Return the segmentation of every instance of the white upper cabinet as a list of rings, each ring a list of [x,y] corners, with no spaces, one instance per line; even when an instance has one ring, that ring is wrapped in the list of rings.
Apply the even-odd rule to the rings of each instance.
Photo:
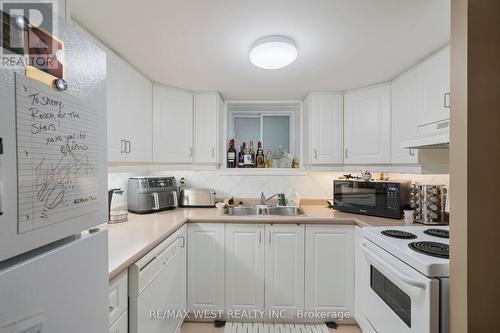
[[[308,156],[309,164],[342,164],[342,130],[343,124],[342,95],[336,94],[311,93],[303,103],[304,117],[304,145],[308,151]]]
[[[346,312],[353,313],[354,301],[354,226],[306,225],[305,248],[305,311]]]
[[[418,115],[417,122],[418,126],[423,126],[449,120],[449,103],[450,81],[450,47],[447,46],[417,66],[417,77],[418,83],[417,92],[418,100],[417,109]]]
[[[108,161],[114,161],[146,162],[152,160],[152,83],[140,73],[113,52],[108,50],[107,55],[107,115],[108,137]]]
[[[193,98],[192,94],[159,86],[153,86],[153,160],[159,162],[184,163],[189,163],[193,161]]]
[[[212,93],[210,94],[196,94],[194,97],[194,163],[218,163],[218,133],[220,96],[216,93]]]
[[[221,223],[188,223],[188,295],[188,311],[220,310],[224,308],[224,300],[225,246],[224,242],[225,236],[225,225]]]
[[[391,163],[395,164],[412,163],[418,163],[418,150],[401,148],[400,143],[405,140],[415,137],[417,133],[417,71],[412,69],[397,78],[391,84]]]
[[[383,85],[365,89],[349,92],[344,97],[344,102],[345,106],[344,113],[344,160],[345,164],[384,164],[390,162],[390,120],[391,115],[390,102],[390,85]]]
[[[266,311],[286,311],[287,315],[295,315],[298,310],[303,310],[304,304],[304,225],[288,224],[274,224],[265,226],[266,235],[265,284],[265,303]]]
[[[264,310],[264,268],[265,270],[264,255],[264,224],[226,224],[226,301],[225,299],[226,310]]]

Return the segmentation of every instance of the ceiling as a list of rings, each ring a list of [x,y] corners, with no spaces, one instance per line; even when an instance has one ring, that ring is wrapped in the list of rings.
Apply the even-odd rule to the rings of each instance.
[[[125,1],[121,0],[69,0],[72,18],[99,38],[154,82],[194,91],[219,91],[226,100],[272,100],[302,99],[309,91],[342,91],[387,81],[410,67],[448,42],[450,38],[450,0],[176,0]],[[252,65],[247,57],[253,41],[267,35],[284,35],[296,40],[299,52],[298,59],[287,67],[277,70],[263,70]]]

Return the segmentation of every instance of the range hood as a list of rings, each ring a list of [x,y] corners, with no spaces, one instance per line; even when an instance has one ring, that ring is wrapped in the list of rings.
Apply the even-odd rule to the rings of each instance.
[[[401,142],[400,145],[401,148],[412,149],[449,149],[449,121],[445,121],[437,124],[433,124],[419,127],[419,134],[414,137]]]

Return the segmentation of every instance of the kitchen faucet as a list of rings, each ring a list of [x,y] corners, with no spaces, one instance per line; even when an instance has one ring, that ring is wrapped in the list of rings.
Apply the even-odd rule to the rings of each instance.
[[[261,196],[260,201],[261,205],[266,205],[266,202],[277,196],[278,196],[278,205],[281,206],[286,206],[286,201],[285,194],[281,193],[277,193],[266,199],[264,192],[261,192]]]

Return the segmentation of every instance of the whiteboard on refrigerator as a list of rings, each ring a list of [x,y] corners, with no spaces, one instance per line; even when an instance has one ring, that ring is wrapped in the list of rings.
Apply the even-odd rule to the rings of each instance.
[[[18,230],[19,234],[95,213],[99,210],[100,179],[99,174],[99,151],[104,148],[100,141],[97,110],[90,107],[82,100],[65,92],[57,91],[52,87],[32,80],[22,75],[16,75],[16,116],[18,199]]]

